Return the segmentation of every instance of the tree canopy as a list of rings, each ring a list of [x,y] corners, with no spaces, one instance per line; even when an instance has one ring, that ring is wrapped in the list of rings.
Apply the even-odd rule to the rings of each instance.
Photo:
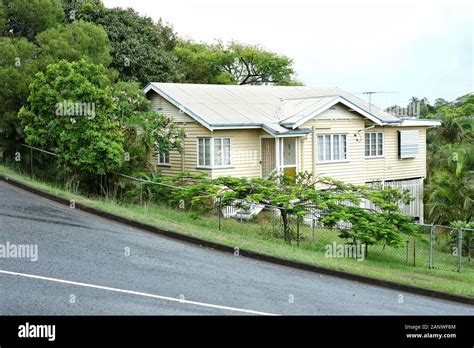
[[[64,13],[61,2],[60,0],[3,0],[5,6],[6,18],[6,23],[5,34],[18,37],[25,37],[29,40],[33,40],[37,34],[49,28],[54,27],[62,22],[64,18]]]
[[[28,87],[37,71],[37,48],[35,45],[24,38],[16,38],[4,37],[0,39],[0,79],[2,87],[0,89],[0,148],[8,149],[12,149],[17,142],[21,140],[22,134],[20,123],[17,117],[18,110],[26,103],[29,92]]]
[[[123,135],[118,121],[114,120],[114,108],[111,93],[111,85],[105,68],[101,65],[90,64],[84,60],[71,63],[64,60],[57,63],[49,65],[45,72],[38,73],[30,86],[29,105],[20,109],[19,116],[24,126],[27,143],[52,150],[59,155],[59,161],[71,170],[79,170],[91,173],[105,174],[122,163],[123,159]]]
[[[111,53],[112,60],[110,67],[117,71],[119,79],[125,81],[138,81],[142,87],[152,81],[169,82],[179,81],[180,75],[177,69],[176,59],[173,51],[177,38],[172,28],[161,21],[155,22],[150,18],[139,14],[132,9],[106,8],[98,1],[85,1],[79,4],[69,1],[63,1],[67,9],[67,21],[72,22],[79,20],[88,21],[100,26],[105,30],[112,48]]]
[[[215,209],[218,203],[224,206],[238,203],[238,207],[245,209],[251,204],[264,204],[279,211],[283,226],[284,238],[288,243],[295,239],[295,232],[289,220],[293,220],[293,225],[308,215],[312,215],[316,209],[325,227],[335,227],[341,230],[338,236],[355,244],[379,244],[399,247],[403,245],[401,233],[412,235],[417,234],[417,228],[411,221],[410,217],[403,215],[400,211],[400,202],[408,202],[411,198],[408,192],[390,188],[381,189],[347,184],[328,178],[314,178],[310,173],[304,172],[297,175],[295,184],[290,178],[283,175],[279,175],[268,178],[258,178],[250,179],[244,178],[222,177],[215,179],[197,177],[182,186],[182,176],[162,178],[157,179],[162,183],[180,185],[181,189],[166,193],[161,189],[160,194],[163,199],[168,198],[174,205],[184,201],[188,209],[200,211]],[[377,211],[364,209],[359,206],[363,199],[369,199],[378,207]],[[351,227],[343,228],[338,227],[341,222],[347,222]]]
[[[197,83],[236,84],[242,85],[249,84],[261,84],[294,85],[299,83],[294,77],[293,61],[288,57],[266,50],[259,46],[242,44],[237,42],[231,42],[226,45],[220,42],[213,44],[198,43],[181,40],[174,51],[178,57],[180,69],[184,75],[184,82]]]
[[[426,117],[443,120],[441,126],[429,130],[427,139],[428,145],[427,174],[425,198],[428,216],[435,223],[447,225],[454,221],[462,221],[469,223],[472,219],[474,204],[474,95],[463,97],[459,102],[452,103],[440,102],[434,112]]]
[[[76,21],[70,24],[62,25],[49,29],[37,35],[37,40],[39,47],[39,60],[42,68],[46,68],[47,65],[63,59],[71,62],[83,59],[94,64],[100,64],[106,67],[111,63],[112,59],[110,54],[111,48],[107,35],[103,28],[92,23],[81,21]]]
[[[6,18],[5,7],[2,1],[0,1],[0,33],[4,33],[6,22]]]

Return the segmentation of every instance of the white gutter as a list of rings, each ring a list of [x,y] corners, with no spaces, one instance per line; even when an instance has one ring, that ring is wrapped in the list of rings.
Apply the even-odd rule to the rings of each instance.
[[[405,120],[401,120],[401,122],[394,124],[389,124],[389,126],[391,125],[395,126],[406,127],[420,126],[425,127],[433,127],[440,126],[441,124],[441,120],[437,120],[419,119],[403,119]]]

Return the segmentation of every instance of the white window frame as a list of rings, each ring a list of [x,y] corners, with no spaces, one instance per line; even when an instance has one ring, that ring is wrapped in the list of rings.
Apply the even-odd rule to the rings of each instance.
[[[378,132],[365,132],[364,149],[364,154],[365,158],[380,158],[384,157],[384,146],[385,139],[384,136],[384,132],[380,132],[376,131]],[[372,153],[372,139],[371,134],[376,134],[375,139],[375,154]],[[380,147],[379,146],[379,136],[380,138],[381,136],[382,140],[381,146],[382,154],[379,154]],[[367,155],[366,149],[367,143],[367,139],[369,139],[369,144],[368,142],[369,150],[369,154]]]
[[[232,143],[232,139],[229,137],[217,137],[213,138],[209,137],[197,137],[197,168],[213,169],[214,168],[228,168],[232,167],[232,159],[231,155]],[[228,158],[230,163],[226,164],[216,165],[215,150],[215,140],[220,140],[220,144],[222,156],[222,162],[224,158],[224,139],[229,139],[229,154]],[[204,139],[209,139],[210,143],[210,165],[206,165],[200,164],[199,159],[200,157],[199,142]],[[204,160],[205,162],[205,158],[203,156]]]
[[[168,152],[164,153],[158,153],[157,159],[158,165],[170,166],[170,153]]]
[[[317,163],[331,163],[344,162],[348,162],[347,155],[347,133],[323,133],[317,134],[316,143],[317,148],[316,155],[316,159]],[[338,136],[338,140],[339,152],[338,150],[339,158],[337,159],[333,159],[334,155],[334,136]],[[328,159],[326,155],[326,138],[329,137],[331,146],[330,158]],[[323,137],[322,147],[320,150],[319,141],[320,137]],[[318,151],[322,151],[323,157],[322,161],[320,158],[320,152]],[[341,140],[345,138],[345,141]]]

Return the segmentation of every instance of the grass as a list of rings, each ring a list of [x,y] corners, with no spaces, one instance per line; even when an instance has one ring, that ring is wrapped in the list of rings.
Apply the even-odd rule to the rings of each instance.
[[[455,258],[436,249],[434,257],[435,269],[428,269],[428,245],[421,240],[417,240],[417,266],[413,267],[412,248],[409,254],[409,264],[406,265],[406,248],[398,249],[384,250],[382,246],[370,246],[367,260],[359,261],[354,259],[325,257],[324,247],[334,241],[344,243],[337,236],[337,231],[318,228],[315,230],[316,238],[312,239],[312,228],[306,225],[301,226],[301,240],[299,248],[295,243],[290,245],[284,242],[272,228],[270,217],[262,215],[264,220],[253,223],[241,222],[230,219],[222,219],[222,230],[218,229],[217,216],[205,216],[198,218],[184,211],[161,205],[148,204],[142,205],[123,203],[96,197],[85,197],[65,190],[48,183],[42,182],[8,168],[0,164],[0,173],[36,188],[79,203],[134,220],[187,235],[239,248],[328,268],[420,287],[474,298],[474,267],[464,262],[463,272],[457,272]]]

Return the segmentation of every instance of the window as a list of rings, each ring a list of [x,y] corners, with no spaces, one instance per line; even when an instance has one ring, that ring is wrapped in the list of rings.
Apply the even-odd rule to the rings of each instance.
[[[230,152],[230,138],[198,138],[198,166],[203,167],[220,167],[227,166],[231,165]]]
[[[365,156],[368,157],[376,157],[383,156],[384,133],[382,132],[366,132],[365,135]]]
[[[317,155],[318,161],[322,162],[327,161],[342,161],[347,159],[347,153],[346,134],[329,134],[325,135],[317,135]]]
[[[202,138],[198,140],[199,144],[198,149],[198,162],[199,166],[208,167],[212,166],[211,165],[211,146],[210,148],[211,139],[209,138]]]
[[[158,156],[158,164],[161,165],[169,165],[170,163],[170,159],[169,152],[164,152],[166,153],[159,153]]]
[[[399,132],[399,156],[401,159],[408,158],[414,158],[418,155],[419,151],[419,134],[418,130],[404,130]]]

